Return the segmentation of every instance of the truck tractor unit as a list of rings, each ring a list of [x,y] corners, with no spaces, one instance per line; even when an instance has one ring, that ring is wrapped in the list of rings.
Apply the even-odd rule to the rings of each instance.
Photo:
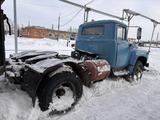
[[[61,55],[56,52],[52,51],[26,51],[14,54],[5,60],[4,37],[4,25],[3,25],[5,18],[2,10],[0,10],[0,41],[1,55],[3,55],[0,60],[1,71],[4,71],[5,75],[10,82],[15,84],[19,84],[23,90],[24,90],[31,96],[34,107],[36,99],[38,99],[41,110],[44,111],[48,110],[50,107],[50,114],[62,114],[67,112],[71,110],[81,98],[83,93],[83,85],[88,86],[88,87],[98,81],[105,80],[109,77],[119,75],[124,77],[131,82],[134,81],[139,81],[142,77],[143,72],[145,67],[148,67],[149,65],[147,61],[149,55],[149,51],[142,50],[135,45],[129,43],[127,38],[128,36],[129,25],[124,24],[125,17],[118,17],[84,6],[79,5],[78,7],[84,8],[86,12],[92,11],[100,13],[113,17],[119,18],[119,21],[113,20],[105,20],[88,22],[85,20],[84,24],[80,25],[76,41],[75,50],[71,54],[71,56]],[[143,16],[140,14],[125,8],[124,12],[131,16],[139,15]],[[141,37],[141,28],[138,28],[137,38],[140,39]],[[156,21],[147,17],[147,19],[151,20],[155,25],[160,23]],[[60,1],[67,2],[71,4],[70,1],[62,0]],[[1,6],[4,0],[0,0]],[[131,19],[127,19],[129,23]],[[75,2],[74,5],[78,5]]]

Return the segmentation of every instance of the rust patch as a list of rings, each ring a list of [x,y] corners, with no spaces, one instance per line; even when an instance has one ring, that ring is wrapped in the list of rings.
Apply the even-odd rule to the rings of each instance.
[[[87,70],[90,76],[92,81],[95,81],[102,80],[108,77],[110,73],[110,67],[109,63],[105,60],[86,60],[85,63],[86,70]]]

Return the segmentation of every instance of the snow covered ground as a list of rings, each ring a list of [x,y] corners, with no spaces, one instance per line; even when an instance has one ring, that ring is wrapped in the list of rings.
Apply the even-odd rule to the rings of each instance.
[[[61,54],[65,54],[70,55],[70,53],[73,49],[70,47],[66,47],[67,45],[67,40],[58,40],[60,41],[45,38],[43,39],[36,39],[22,38],[18,38],[18,46],[19,52],[27,50],[39,50],[54,51],[59,52]],[[14,53],[14,39],[13,41],[14,37],[12,36],[7,36],[6,41],[6,55],[8,58],[9,54],[10,54]]]
[[[160,88],[159,90],[160,83],[160,61],[159,63],[160,57],[160,49],[151,49],[151,53],[149,59],[150,66],[149,71],[144,73],[142,80],[139,84],[135,85],[130,84],[121,78],[117,78],[116,80],[107,79],[101,82],[95,84],[90,88],[84,87],[84,93],[82,98],[74,110],[67,114],[66,115],[49,117],[46,112],[41,112],[37,104],[35,108],[32,108],[32,102],[30,97],[24,92],[19,89],[19,86],[16,86],[5,81],[4,77],[0,75],[0,120],[160,120]],[[19,38],[19,50],[51,50],[57,51],[64,54],[69,54],[73,49],[66,46],[66,41],[62,40],[58,42],[49,39],[35,40],[24,38]],[[7,37],[6,42],[7,56],[13,52],[14,46],[13,41],[13,37]]]

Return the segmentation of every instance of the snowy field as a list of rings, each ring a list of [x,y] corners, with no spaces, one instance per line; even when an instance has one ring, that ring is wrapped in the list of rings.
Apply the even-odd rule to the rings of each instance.
[[[41,112],[38,106],[38,100],[35,108],[32,107],[32,102],[30,97],[24,92],[19,89],[19,86],[16,86],[5,81],[4,77],[0,75],[0,120],[159,120],[160,118],[160,74],[159,69],[160,71],[160,49],[151,49],[151,53],[149,59],[150,64],[149,71],[144,72],[143,78],[139,84],[130,84],[121,78],[117,78],[116,80],[107,79],[101,82],[95,84],[90,88],[84,87],[84,93],[81,100],[71,112],[65,115],[59,116],[55,116],[49,117],[46,112]],[[66,47],[66,41],[62,40],[58,42],[53,40],[45,39],[37,40],[35,39],[19,38],[19,48],[21,51],[26,50],[52,50],[57,51],[63,54],[69,54],[73,49],[69,47]],[[11,53],[13,53],[14,46],[13,41],[13,37],[7,36],[6,42],[7,56]]]
[[[55,51],[60,53],[61,54],[65,54],[70,55],[70,53],[73,49],[70,47],[66,47],[67,45],[67,40],[58,40],[60,41],[44,38],[46,39],[36,39],[22,38],[18,38],[18,48],[19,52],[27,50],[40,50]],[[14,52],[14,40],[13,42],[14,37],[12,36],[7,36],[6,41],[6,55],[8,58],[9,54],[15,53]]]

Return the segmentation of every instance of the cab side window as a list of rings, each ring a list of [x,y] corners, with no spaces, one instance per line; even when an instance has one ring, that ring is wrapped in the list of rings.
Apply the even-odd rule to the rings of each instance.
[[[126,28],[124,27],[118,26],[117,29],[117,40],[126,40]]]

